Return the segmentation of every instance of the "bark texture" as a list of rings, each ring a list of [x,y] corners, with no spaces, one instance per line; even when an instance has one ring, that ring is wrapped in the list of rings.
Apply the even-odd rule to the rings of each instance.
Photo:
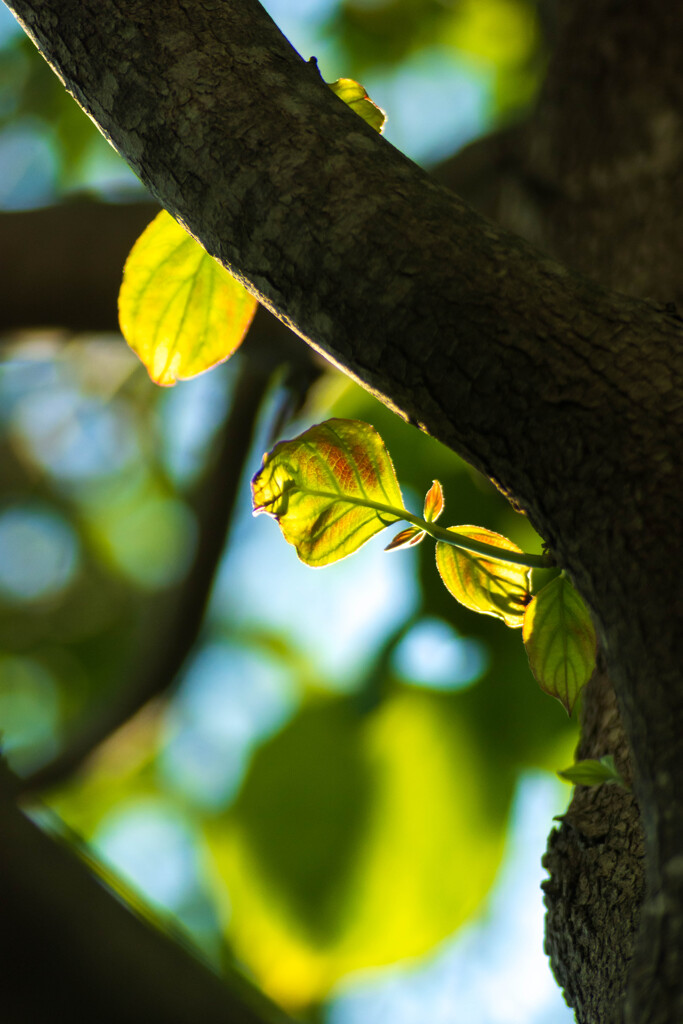
[[[508,160],[499,198],[508,222],[591,276],[582,276],[483,218],[388,146],[329,93],[314,68],[300,60],[254,0],[176,2],[165,6],[163,20],[146,0],[11,0],[10,5],[69,88],[158,199],[225,265],[248,281],[259,298],[313,345],[406,417],[447,443],[490,476],[528,515],[593,609],[628,739],[644,829],[647,893],[625,996],[614,1018],[640,1024],[678,1024],[683,1017],[683,694],[681,685],[683,597],[680,581],[683,322],[672,305],[682,276],[669,269],[666,256],[680,237],[680,94],[681,34],[662,0],[643,8],[610,0],[564,4],[558,31],[561,46],[535,124],[499,150]],[[581,842],[554,841],[548,860],[554,872],[549,892],[559,907],[566,895],[560,878],[601,877],[593,926],[616,927],[625,957],[635,914],[624,914],[628,892],[637,897],[638,842],[631,803],[609,791],[579,799],[565,824]],[[585,922],[559,911],[550,929],[560,976],[583,1020],[592,1022],[626,985],[625,974],[599,967],[594,945],[564,947],[558,934],[567,922],[579,937]],[[585,44],[573,76],[588,84],[572,98],[562,90],[579,39]],[[595,820],[604,814],[612,827],[591,847]],[[658,297],[651,301],[606,290],[602,284]],[[587,976],[601,979],[606,994],[588,993]],[[625,84],[615,100],[613,73]],[[624,238],[625,252],[615,253],[614,237]]]
[[[543,862],[551,877],[543,886],[547,908],[546,945],[557,978],[579,1021],[618,1024],[623,1021],[629,970],[644,891],[643,864],[643,840],[638,808],[633,795],[614,785],[595,787],[576,786],[573,800],[559,827],[552,832]],[[629,752],[619,716],[614,691],[604,669],[597,670],[585,692],[581,739],[576,758],[597,758],[610,751],[627,783],[632,780]]]

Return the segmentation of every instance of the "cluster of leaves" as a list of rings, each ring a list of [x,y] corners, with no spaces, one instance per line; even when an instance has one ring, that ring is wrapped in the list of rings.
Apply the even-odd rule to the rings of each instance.
[[[389,551],[412,547],[429,535],[436,541],[436,562],[442,580],[453,597],[470,610],[500,618],[510,628],[520,627],[533,674],[546,692],[560,700],[569,714],[595,666],[596,636],[587,608],[562,572],[533,595],[530,569],[548,567],[545,557],[526,554],[506,537],[482,527],[468,525],[445,528],[436,525],[445,505],[441,483],[434,481],[425,498],[423,518],[406,511],[391,458],[374,427],[359,421],[333,419],[309,429],[295,439],[281,442],[264,457],[263,464],[251,483],[255,515],[264,512],[276,519],[286,540],[294,546],[300,559],[309,566],[325,566],[348,556],[381,530],[402,520],[410,523],[386,546]]]
[[[351,553],[386,526],[403,520],[411,524],[396,535],[386,550],[396,550],[418,544],[429,534],[436,540],[436,564],[442,580],[453,597],[470,610],[500,618],[509,628],[521,627],[531,669],[543,690],[560,700],[569,714],[595,666],[596,640],[588,610],[563,573],[532,594],[531,569],[548,567],[544,557],[525,554],[508,538],[479,526],[439,527],[436,522],[445,508],[441,483],[434,481],[425,499],[422,519],[406,511],[391,460],[378,433],[365,422],[334,420],[309,429],[297,439],[280,443],[266,458],[252,485],[255,511],[272,514],[302,561],[311,566],[327,565]],[[118,303],[121,331],[156,383],[168,386],[192,377],[229,358],[244,340],[258,303],[245,287],[203,250],[166,211],[161,212],[138,239],[127,260]],[[380,133],[386,117],[358,83],[348,78],[329,84],[332,91]]]

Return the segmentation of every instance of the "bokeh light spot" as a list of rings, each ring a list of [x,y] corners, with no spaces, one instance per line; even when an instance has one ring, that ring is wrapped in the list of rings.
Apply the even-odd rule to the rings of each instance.
[[[160,801],[149,799],[122,805],[103,819],[92,841],[95,851],[131,884],[156,904],[170,910],[176,909],[191,896],[197,877],[197,864],[193,833],[180,814]]]
[[[28,118],[5,129],[0,133],[0,208],[8,210],[19,210],[43,205],[54,200],[56,192],[58,170],[56,157],[44,125],[31,123]]]
[[[138,455],[138,446],[131,423],[131,412],[116,402],[101,403],[97,400],[80,396],[73,387],[53,387],[48,393],[41,389],[29,394],[18,404],[14,420],[14,426],[22,444],[33,460],[53,474],[69,482],[84,482],[118,473]]]
[[[168,497],[143,497],[131,507],[111,510],[96,527],[103,539],[106,555],[119,571],[139,587],[153,589],[169,586],[182,578],[193,556],[196,542],[196,525],[194,517],[184,501]]]
[[[33,659],[21,657],[3,656],[0,660],[0,748],[10,767],[19,774],[27,772],[50,758],[56,751],[59,720],[59,695],[55,680],[45,667]]]
[[[0,513],[0,595],[13,602],[31,602],[55,596],[68,586],[77,572],[79,561],[79,545],[73,530],[67,522],[50,509],[30,506],[14,506]]]
[[[422,619],[408,631],[396,648],[393,659],[394,668],[405,680],[414,684],[448,690],[462,689],[476,681],[485,671],[488,661],[488,654],[485,647],[475,639],[460,637],[452,626],[440,619],[430,617]]]
[[[232,644],[212,643],[204,647],[193,660],[168,718],[168,737],[161,756],[161,769],[166,780],[177,791],[206,807],[224,806],[234,796],[243,779],[253,748],[285,723],[296,706],[294,687],[288,671],[278,662],[264,659],[261,652],[242,649]]]

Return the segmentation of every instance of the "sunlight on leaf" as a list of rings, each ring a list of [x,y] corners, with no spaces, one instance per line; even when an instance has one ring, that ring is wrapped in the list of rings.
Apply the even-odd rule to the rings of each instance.
[[[596,635],[587,607],[564,575],[560,575],[536,594],[524,613],[523,639],[532,672],[543,690],[560,701],[570,715],[580,692],[593,673],[596,656]]]
[[[414,527],[409,527],[396,535],[390,543],[386,546],[385,551],[391,551],[413,546],[420,544],[426,535],[424,531]]]
[[[492,560],[438,541],[436,548],[436,559],[438,570],[445,585],[454,598],[471,610],[500,618],[510,627],[522,626],[525,606],[529,599],[529,570],[524,567]],[[497,533],[478,526],[456,526],[448,529],[470,538],[510,551],[521,553],[521,549],[508,539]]]
[[[386,113],[371,100],[362,85],[350,78],[341,78],[327,85],[337,96],[374,129],[381,133],[386,121]]]
[[[257,302],[232,275],[215,261],[166,211],[162,211],[145,230],[133,247],[126,262],[119,297],[119,318],[121,330],[127,342],[146,367],[152,380],[160,385],[171,386],[181,379],[189,379],[227,359],[241,344],[257,308]]]
[[[279,443],[269,454],[264,455],[262,467],[252,480],[254,514],[267,513],[276,519],[286,540],[295,546],[299,558],[310,566],[324,566],[349,555],[382,529],[400,519],[391,509],[402,509],[403,501],[391,459],[378,433],[368,424],[358,421],[331,419],[308,430],[295,439]]]
[[[427,522],[435,522],[442,513],[445,505],[445,501],[442,486],[438,480],[434,480],[425,498],[423,516]]]

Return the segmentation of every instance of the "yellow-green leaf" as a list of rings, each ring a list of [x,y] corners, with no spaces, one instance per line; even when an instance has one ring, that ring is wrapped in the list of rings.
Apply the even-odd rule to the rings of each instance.
[[[435,522],[439,517],[443,511],[445,503],[442,486],[438,480],[434,480],[425,498],[423,516],[427,522]]]
[[[146,367],[152,380],[161,385],[172,386],[179,379],[191,378],[225,360],[240,346],[255,313],[257,302],[234,277],[211,257],[166,211],[162,211],[145,230],[133,247],[126,262],[119,297],[119,318],[121,330],[127,342]]]
[[[352,553],[378,532],[402,518],[394,510],[403,508],[402,497],[391,459],[378,433],[369,424],[358,421],[331,419],[308,430],[293,440],[281,442],[268,454],[264,455],[262,467],[252,480],[254,514],[265,512],[277,519],[286,540],[295,546],[299,558],[308,565],[317,566],[327,565]]]
[[[386,113],[371,100],[362,85],[350,78],[340,78],[333,83],[327,83],[335,94],[374,129],[381,133],[386,120]]]
[[[436,559],[438,570],[445,585],[455,599],[471,610],[500,618],[510,627],[518,627],[522,625],[525,607],[529,600],[529,570],[525,567],[492,559],[439,541],[436,546]],[[521,553],[521,549],[504,536],[481,527],[467,525],[448,528],[449,530],[507,551]]]
[[[560,701],[570,715],[580,691],[593,674],[596,656],[596,634],[588,611],[582,599],[565,576],[561,575],[541,589],[527,607],[524,615],[523,639],[532,672],[543,690]]]

